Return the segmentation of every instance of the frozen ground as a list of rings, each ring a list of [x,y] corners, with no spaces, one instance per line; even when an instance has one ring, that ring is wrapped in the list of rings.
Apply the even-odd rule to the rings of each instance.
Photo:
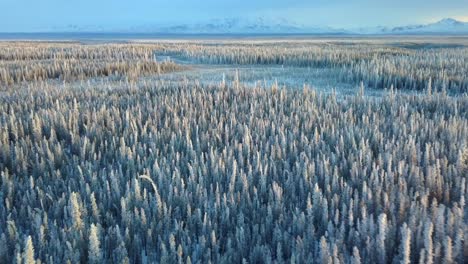
[[[245,86],[270,88],[276,86],[281,89],[302,89],[306,86],[319,92],[326,94],[334,92],[339,96],[354,95],[359,92],[359,84],[341,81],[339,77],[339,69],[333,68],[305,67],[300,67],[269,65],[220,65],[195,63],[190,61],[184,61],[170,58],[175,62],[186,66],[185,70],[176,72],[140,77],[136,82],[134,87],[138,87],[142,84],[158,86],[162,83],[192,83],[194,82],[205,85],[217,85],[224,82],[229,86],[233,86],[237,79],[241,85]],[[63,88],[73,88],[100,87],[104,89],[108,89],[125,88],[129,83],[106,77],[73,82],[65,84],[57,80],[48,80],[49,84]],[[366,96],[379,97],[388,91],[386,89],[380,89],[366,88],[364,92]],[[417,91],[403,90],[396,90],[395,92],[407,94],[417,94]],[[28,84],[23,84],[23,86],[28,86]]]
[[[186,70],[180,72],[176,72],[155,76],[144,77],[144,81],[151,81],[158,80],[167,82],[194,81],[205,84],[218,84],[224,81],[228,84],[236,81],[236,77],[244,85],[252,86],[269,87],[276,85],[280,88],[295,89],[302,89],[305,85],[318,91],[325,93],[330,93],[334,91],[340,95],[353,95],[357,93],[359,84],[351,83],[340,80],[339,73],[340,69],[324,67],[301,67],[270,65],[228,65],[202,64],[194,61],[186,60],[177,57],[161,56],[157,56],[157,60],[164,60],[169,59],[178,64],[187,66]],[[386,90],[376,89],[365,89],[366,95],[375,96],[381,95]],[[417,93],[413,91],[404,91],[404,93]]]

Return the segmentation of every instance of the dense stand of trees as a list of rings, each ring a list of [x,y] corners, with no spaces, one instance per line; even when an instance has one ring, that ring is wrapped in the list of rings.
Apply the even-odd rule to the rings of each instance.
[[[407,96],[391,92],[379,99],[364,97],[362,91],[351,97],[318,94],[312,89],[246,88],[239,81],[226,85],[200,86],[195,84],[143,83],[138,87],[107,89],[92,86],[69,90],[53,85],[8,91],[0,96],[0,263],[153,263],[463,263],[467,257],[467,215],[466,211],[468,160],[468,96],[454,98],[441,94]]]
[[[241,43],[226,45],[198,44],[179,44],[163,45],[157,49],[163,53],[197,61],[202,63],[219,64],[256,64],[263,65],[270,64],[305,67],[331,67],[341,69],[339,76],[343,81],[364,82],[371,87],[388,88],[392,85],[397,89],[401,88],[419,90],[426,89],[428,80],[432,78],[434,87],[439,90],[445,89],[457,92],[468,92],[468,48],[461,47],[453,48],[411,49],[380,44],[358,43],[350,45],[327,43],[292,43],[286,42],[277,43],[253,43],[249,44]]]
[[[158,62],[154,59],[156,54],[173,56],[199,63],[215,64],[260,65],[278,65],[304,67],[327,67],[339,69],[337,76],[341,81],[357,83],[364,81],[367,86],[379,88],[388,88],[393,85],[397,89],[426,90],[430,79],[434,90],[444,90],[463,93],[468,91],[468,48],[463,47],[423,49],[413,49],[375,43],[356,43],[345,46],[341,43],[299,42],[245,42],[227,43],[177,43],[123,44],[86,45],[70,43],[6,43],[0,44],[0,84],[14,84],[19,82],[54,79],[71,80],[110,76],[136,78],[145,75],[153,75],[180,70],[184,68],[170,61]]]
[[[357,263],[465,263],[468,258],[468,215],[466,211],[468,163],[468,96],[464,93],[452,98],[442,91],[466,91],[467,52],[464,48],[413,50],[369,44],[344,45],[306,42],[250,43],[235,42],[230,44],[176,43],[86,45],[65,43],[0,43],[0,83],[4,88],[0,94],[0,263]],[[354,82],[362,81],[373,87],[424,88],[426,93],[402,96],[391,89],[379,98],[364,97],[364,85],[352,96],[319,93],[305,86],[301,89],[285,89],[277,86],[249,88],[240,82],[238,74],[216,85],[184,80],[156,81],[137,77],[184,69],[172,62],[156,62],[158,53],[215,64],[274,64],[307,67],[331,67],[339,69],[337,77]],[[65,86],[50,79],[68,81]],[[100,82],[85,81],[105,76]],[[29,85],[15,85],[24,81]]]
[[[0,85],[10,85],[22,82],[41,81],[52,79],[56,79],[65,81],[82,80],[98,77],[111,77],[136,79],[141,76],[148,75],[154,75],[181,70],[183,67],[170,61],[157,62],[153,55],[153,48],[146,45],[115,45],[117,44],[99,45],[61,44],[53,43],[23,43],[8,43],[0,44]]]

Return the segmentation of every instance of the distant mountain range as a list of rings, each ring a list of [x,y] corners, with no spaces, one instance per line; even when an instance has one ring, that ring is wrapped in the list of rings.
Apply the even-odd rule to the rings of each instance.
[[[143,25],[126,28],[112,28],[89,26],[82,26],[70,25],[63,27],[57,27],[42,31],[47,32],[93,33],[152,33],[175,34],[380,34],[384,35],[395,34],[468,34],[468,23],[460,21],[450,18],[446,18],[434,23],[427,24],[390,27],[349,28],[315,27],[307,26],[292,22],[286,19],[269,19],[260,17],[258,18],[239,18],[217,19],[202,23],[189,24],[155,25]]]
[[[301,33],[344,33],[343,30],[336,29],[328,27],[306,27],[283,18],[279,19],[268,19],[260,17],[258,18],[249,18],[251,19],[240,18],[218,19],[210,21],[206,23],[188,24],[164,27],[160,28],[160,32],[169,33],[184,33],[229,34],[262,34]]]
[[[468,23],[459,21],[451,18],[446,18],[434,23],[419,25],[414,25],[395,27],[392,28],[386,27],[375,28],[373,31],[371,29],[370,33],[379,34],[468,34]],[[357,33],[361,33],[358,30]]]

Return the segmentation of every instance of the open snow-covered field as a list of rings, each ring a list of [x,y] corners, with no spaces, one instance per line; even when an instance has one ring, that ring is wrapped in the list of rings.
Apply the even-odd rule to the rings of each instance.
[[[317,37],[291,38],[193,39],[60,42],[0,42],[0,263],[227,263],[466,263],[468,255],[468,215],[466,211],[468,163],[468,48],[465,37]]]

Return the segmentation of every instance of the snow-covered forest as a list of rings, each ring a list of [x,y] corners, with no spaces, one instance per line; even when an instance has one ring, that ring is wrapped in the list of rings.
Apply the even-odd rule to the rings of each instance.
[[[439,88],[443,87],[459,92],[468,92],[468,45],[455,48],[441,48],[429,49],[403,48],[396,45],[381,45],[374,43],[348,43],[336,42],[328,43],[315,42],[311,43],[305,42],[285,42],[269,42],[257,44],[247,43],[237,43],[222,45],[213,45],[208,43],[174,44],[162,46],[161,48],[165,54],[174,55],[204,63],[215,64],[228,64],[243,65],[247,64],[292,66],[305,67],[330,67],[340,69],[337,78],[350,82],[357,82],[364,81],[366,85],[376,88],[388,88],[392,85],[398,88],[418,90],[426,89],[428,80],[432,79]]]
[[[10,85],[22,82],[42,81],[58,79],[63,81],[82,80],[99,77],[118,77],[128,79],[136,79],[141,76],[150,75],[154,75],[181,70],[183,68],[170,61],[163,61],[159,63],[154,59],[151,48],[143,46],[119,45],[107,44],[109,45],[86,46],[81,45],[40,43],[35,45],[28,43],[16,43],[16,45],[11,45],[11,43],[0,43],[0,83]]]
[[[339,45],[331,43],[282,42],[274,43],[161,43],[146,44],[0,43],[0,263],[377,263],[465,263],[468,258],[468,215],[466,211],[468,164],[468,56],[467,48],[412,49],[380,44]],[[303,67],[332,67],[337,69],[337,77],[356,87],[354,96],[340,94],[340,88],[325,94],[304,83],[290,88],[279,85],[247,85],[238,78],[216,82],[192,81],[184,78],[170,81],[151,77],[194,71],[201,66],[156,60],[160,53],[180,60],[204,63],[210,68],[220,64],[272,64]],[[379,90],[379,96],[366,96],[367,90]]]

